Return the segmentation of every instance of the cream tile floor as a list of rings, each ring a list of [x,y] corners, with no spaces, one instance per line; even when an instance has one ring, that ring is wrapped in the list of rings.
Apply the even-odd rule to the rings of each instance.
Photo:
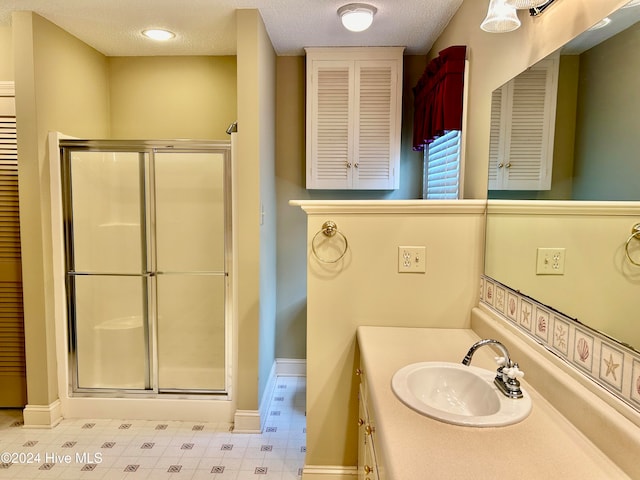
[[[216,480],[296,480],[301,478],[306,448],[305,392],[307,380],[303,377],[278,377],[263,434],[233,434],[231,424],[199,423],[195,422],[82,419],[63,420],[55,429],[22,429],[22,416],[20,410],[0,410],[0,477],[20,480],[45,479],[81,480],[86,479],[113,480],[117,479],[154,480],[174,479],[197,480],[205,479]]]

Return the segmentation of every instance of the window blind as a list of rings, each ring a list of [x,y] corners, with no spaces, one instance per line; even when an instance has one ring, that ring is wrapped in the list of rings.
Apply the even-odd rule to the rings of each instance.
[[[423,189],[423,199],[457,199],[459,195],[459,188],[461,131],[457,130],[452,130],[437,138],[424,150],[425,154],[425,169]]]

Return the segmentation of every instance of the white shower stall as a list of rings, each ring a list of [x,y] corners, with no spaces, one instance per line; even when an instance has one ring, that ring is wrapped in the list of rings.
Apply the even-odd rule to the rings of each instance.
[[[231,142],[60,140],[61,184],[67,322],[68,398],[227,399],[230,385],[230,337],[231,203]]]

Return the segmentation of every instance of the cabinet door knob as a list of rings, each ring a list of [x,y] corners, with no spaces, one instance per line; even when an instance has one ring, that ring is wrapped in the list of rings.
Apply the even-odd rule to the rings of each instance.
[[[369,425],[368,424],[365,428],[365,433],[366,435],[370,435],[374,432],[374,428]]]
[[[358,368],[355,370],[355,374],[358,376],[361,376],[363,372],[360,368]]]
[[[359,418],[358,421],[358,426],[360,426],[364,425],[365,422],[364,421],[362,418]]]
[[[346,164],[347,168],[351,168],[352,165],[351,162],[346,162]]]
[[[359,163],[357,162],[354,164],[355,168],[358,168],[359,167]]]
[[[366,474],[372,473],[373,472],[373,468],[371,466],[365,465],[364,466],[364,470]]]
[[[497,166],[499,168],[501,168],[505,165],[503,163],[499,163]]]
[[[511,163],[510,162],[505,165],[506,168],[510,168],[511,167]]]

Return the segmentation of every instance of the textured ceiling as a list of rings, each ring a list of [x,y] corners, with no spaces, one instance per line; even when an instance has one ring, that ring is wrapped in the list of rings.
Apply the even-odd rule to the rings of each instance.
[[[12,11],[21,10],[34,11],[108,56],[187,55],[232,55],[236,53],[235,9],[259,9],[277,55],[301,55],[305,46],[406,46],[408,54],[423,54],[427,52],[464,0],[373,0],[367,1],[378,9],[372,27],[363,33],[351,33],[341,27],[336,10],[350,0],[0,0],[0,25],[10,25]],[[139,32],[149,27],[163,27],[176,33],[177,38],[170,42],[156,43],[143,38]]]

